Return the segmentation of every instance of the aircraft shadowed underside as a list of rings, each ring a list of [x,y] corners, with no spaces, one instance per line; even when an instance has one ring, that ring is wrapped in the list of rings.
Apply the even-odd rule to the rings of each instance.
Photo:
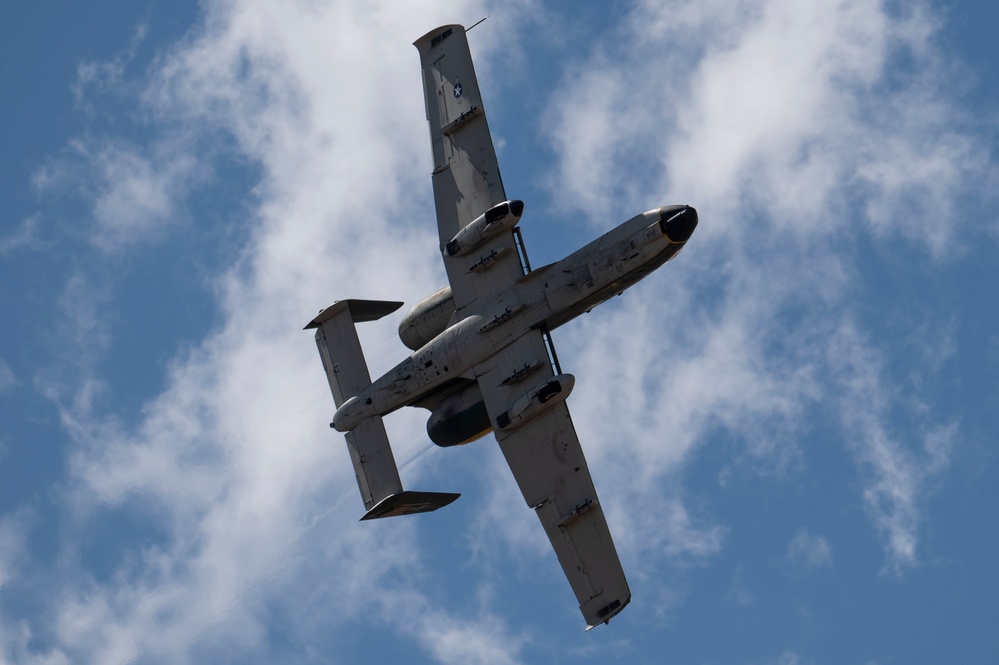
[[[316,329],[316,341],[337,409],[331,426],[345,435],[366,512],[362,520],[431,511],[453,502],[459,494],[404,491],[381,417],[406,405],[429,409],[428,436],[441,447],[464,444],[493,432],[527,503],[538,514],[590,628],[613,617],[629,603],[631,595],[566,404],[575,377],[562,373],[548,332],[618,294],[678,254],[697,226],[697,212],[686,204],[663,207],[639,214],[559,262],[531,270],[518,226],[525,204],[506,198],[463,26],[447,25],[431,31],[414,43],[420,53],[434,164],[432,176],[441,252],[450,285],[418,303],[403,319],[398,334],[413,354],[372,383],[355,330],[355,322],[375,320],[399,309],[401,302],[342,300],[321,311],[306,327]]]

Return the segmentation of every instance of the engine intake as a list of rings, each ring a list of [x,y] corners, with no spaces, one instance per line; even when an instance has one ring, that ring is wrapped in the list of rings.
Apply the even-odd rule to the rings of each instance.
[[[496,418],[496,424],[500,429],[507,430],[520,426],[549,408],[565,400],[571,392],[574,386],[574,376],[570,374],[559,374],[536,386],[513,402],[511,406]]]
[[[523,212],[524,202],[517,200],[503,202],[492,207],[463,228],[444,247],[445,256],[459,256],[467,253],[502,231],[512,229],[518,222]]]

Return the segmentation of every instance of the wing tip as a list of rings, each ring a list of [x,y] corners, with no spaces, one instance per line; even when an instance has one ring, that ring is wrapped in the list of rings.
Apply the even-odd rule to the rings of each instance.
[[[628,593],[627,597],[622,601],[616,599],[601,609],[597,613],[597,621],[594,623],[588,623],[584,632],[588,632],[600,624],[609,624],[610,619],[614,617],[622,611],[630,602],[632,594]]]
[[[446,38],[451,36],[456,28],[462,33],[466,32],[465,26],[458,24],[445,24],[437,27],[429,31],[414,42],[413,44],[421,53],[428,51],[436,46]]]
[[[359,521],[364,521],[393,516],[431,512],[448,505],[460,497],[460,493],[422,492],[416,491],[403,491],[386,497],[373,506]]]

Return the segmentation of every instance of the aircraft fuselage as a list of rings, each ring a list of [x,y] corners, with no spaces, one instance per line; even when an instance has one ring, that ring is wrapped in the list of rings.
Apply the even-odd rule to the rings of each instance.
[[[425,398],[462,376],[468,377],[473,367],[503,349],[531,329],[554,329],[586,312],[636,283],[679,253],[697,224],[696,210],[687,206],[669,206],[637,215],[563,259],[527,274],[498,298],[482,307],[472,302],[473,312],[458,312],[462,318],[342,405],[335,414],[332,424],[340,432],[350,431],[366,418],[384,415]]]

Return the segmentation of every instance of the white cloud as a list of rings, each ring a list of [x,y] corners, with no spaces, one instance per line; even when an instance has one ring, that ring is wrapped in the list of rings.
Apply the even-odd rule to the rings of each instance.
[[[745,607],[752,605],[754,601],[753,596],[748,587],[744,578],[743,568],[741,564],[736,567],[733,574],[729,589],[726,594],[726,601],[738,606]]]
[[[46,650],[42,653],[31,644],[34,636],[30,628],[26,622],[9,623],[0,621],[0,665],[67,665],[71,662],[62,654],[56,650]]]
[[[30,524],[30,512],[23,510],[0,517],[0,590],[16,577],[26,555],[25,540],[28,533]]]
[[[73,86],[74,100],[77,108],[92,114],[97,113],[91,98],[96,94],[126,95],[135,92],[126,78],[126,71],[134,60],[147,35],[148,25],[140,24],[134,28],[130,42],[127,48],[108,60],[92,60],[80,62],[77,67],[77,76]]]
[[[192,137],[183,131],[149,146],[145,146],[114,138],[73,139],[62,153],[33,174],[32,185],[40,197],[80,197],[88,202],[90,215],[84,227],[78,219],[70,227],[65,219],[58,231],[63,235],[82,237],[106,253],[113,254],[134,248],[136,244],[162,239],[167,231],[185,221],[185,199],[195,189],[211,181],[213,154],[197,154],[199,148],[189,143]],[[13,247],[38,245],[39,241],[31,235],[38,222],[24,227],[22,234],[12,239]]]
[[[803,661],[799,655],[792,651],[785,651],[774,661],[775,665],[805,665],[812,661]]]
[[[811,568],[832,565],[833,561],[832,549],[824,536],[810,534],[806,528],[801,528],[790,541],[787,548],[786,558],[791,564],[805,568]]]
[[[19,383],[16,376],[5,359],[0,358],[0,392],[4,392],[14,387]]]
[[[691,203],[700,210],[701,225],[679,262],[628,294],[613,320],[605,313],[588,316],[568,340],[588,376],[577,384],[572,405],[579,429],[597,434],[586,450],[606,477],[598,486],[659,495],[711,433],[721,430],[742,443],[756,470],[779,475],[807,463],[797,442],[816,411],[838,403],[842,436],[861,473],[865,505],[884,542],[890,567],[915,564],[921,506],[933,486],[927,481],[946,468],[955,427],[911,410],[912,400],[877,366],[882,349],[857,328],[848,294],[856,288],[852,238],[866,231],[873,240],[900,238],[941,261],[964,220],[956,212],[961,196],[987,197],[994,167],[964,114],[945,92],[954,83],[934,42],[935,19],[920,6],[894,17],[879,5],[847,0],[819,5],[769,0],[721,6],[711,2],[644,3],[618,29],[621,39],[604,41],[588,61],[569,72],[558,89],[549,132],[560,159],[552,190],[566,193],[562,203],[604,228],[611,208],[621,217],[662,203]],[[616,508],[614,523],[645,519]],[[663,528],[645,524],[626,532],[661,533]],[[922,452],[924,438],[942,442]],[[905,410],[904,426],[892,416]],[[644,505],[635,496],[625,505]]]
[[[497,616],[468,617],[435,605],[417,585],[396,580],[419,579],[414,524],[357,525],[358,501],[348,457],[326,425],[332,405],[310,334],[300,328],[317,309],[343,296],[415,299],[433,291],[443,274],[436,262],[429,180],[430,162],[414,38],[457,13],[481,13],[480,8],[450,4],[293,6],[256,3],[206,5],[205,23],[162,59],[143,94],[145,110],[160,122],[149,145],[79,147],[97,171],[93,208],[100,248],[113,251],[151,237],[169,223],[200,169],[197,136],[230,131],[243,157],[259,163],[263,174],[250,242],[238,264],[220,276],[219,293],[226,320],[219,330],[170,363],[164,392],[147,402],[135,427],[104,416],[87,396],[99,382],[86,362],[76,398],[65,404],[61,415],[75,441],[66,500],[77,530],[115,510],[148,516],[160,534],[150,542],[130,542],[126,533],[107,556],[118,559],[112,579],[90,580],[69,555],[51,614],[56,656],[92,662],[182,662],[219,651],[266,654],[269,607],[298,617],[294,600],[304,594],[324,609],[322,617],[305,616],[292,630],[324,644],[330,640],[330,627],[352,620],[383,621],[439,662],[515,662],[518,644]],[[102,320],[102,299],[76,300],[87,279],[79,275],[65,289],[79,329],[103,334],[96,351],[113,346],[113,323]],[[401,350],[390,324],[362,330],[372,372],[386,369]],[[76,173],[54,170],[39,174],[40,189]],[[415,440],[395,447],[400,461],[410,457]],[[407,470],[407,482],[419,477],[419,468]],[[392,548],[382,546],[390,528]]]
[[[216,656],[268,660],[268,612],[287,616],[293,643],[326,644],[358,621],[381,622],[440,662],[516,662],[527,640],[493,612],[438,606],[422,580],[418,523],[356,524],[359,507],[348,457],[326,426],[332,406],[311,339],[299,329],[317,309],[343,296],[414,300],[437,289],[444,275],[436,260],[426,135],[414,38],[439,23],[486,13],[480,3],[270,3],[204,3],[204,21],[159,61],[141,95],[157,136],[147,146],[111,142],[80,148],[98,175],[88,182],[101,249],[114,251],[168,231],[184,198],[207,172],[197,137],[230,134],[241,157],[261,167],[246,251],[217,278],[222,322],[205,340],[170,363],[162,393],[147,401],[135,426],[107,417],[89,397],[101,384],[88,364],[61,415],[75,442],[65,500],[76,530],[118,509],[145,515],[160,533],[152,542],[113,543],[114,573],[96,580],[68,550],[46,631],[56,645],[37,660],[105,662],[183,662]],[[592,61],[571,71],[553,95],[550,134],[560,162],[553,184],[594,219],[612,210],[622,218],[673,198],[698,206],[703,223],[682,258],[626,297],[555,336],[581,377],[570,403],[613,532],[630,573],[662,598],[661,565],[698,565],[714,557],[725,544],[726,527],[711,510],[691,500],[682,472],[705,441],[719,432],[738,443],[759,469],[779,476],[803,457],[799,440],[812,410],[832,403],[864,482],[864,499],[893,566],[915,563],[921,507],[932,479],[946,469],[955,426],[919,421],[914,428],[929,434],[915,446],[891,429],[893,383],[877,368],[878,347],[848,326],[849,245],[842,237],[846,212],[864,210],[856,222],[881,234],[916,238],[929,222],[897,219],[887,212],[912,188],[927,192],[924,205],[943,205],[985,155],[957,128],[935,135],[955,117],[944,101],[916,113],[905,102],[939,90],[936,72],[917,69],[900,91],[883,81],[887,59],[900,47],[919,51],[919,14],[899,27],[875,4],[846,1],[819,6],[749,0],[738,3],[645,3],[616,30],[634,38],[594,52]],[[539,529],[529,533],[506,510],[482,510],[499,524],[488,536],[524,550],[523,557],[550,557]],[[373,375],[391,366],[402,350],[390,325],[372,324],[361,331]],[[393,415],[387,424],[400,462],[418,453],[423,413]],[[113,339],[98,296],[77,303],[72,319],[110,351]],[[515,39],[516,23],[498,21],[475,47],[486,68]],[[22,623],[1,638],[11,658],[24,655],[33,630]],[[897,125],[860,103],[874,89],[903,119]],[[407,485],[435,472],[423,459],[403,474]],[[903,169],[919,145],[927,147],[925,169]],[[79,275],[65,287],[66,301],[89,290]],[[518,495],[507,478],[495,480],[494,494]],[[947,233],[926,241],[935,249],[949,242]],[[41,189],[61,173],[40,173]],[[114,66],[103,80],[121,79]]]
[[[98,226],[98,233],[93,240],[101,246],[110,249],[119,249],[160,229],[176,215],[176,201],[197,170],[197,162],[188,151],[173,152],[148,158],[135,148],[108,145],[90,158],[99,175],[93,213]]]
[[[23,220],[14,232],[0,239],[0,257],[5,257],[17,250],[24,248],[37,248],[41,246],[42,242],[38,235],[39,220],[37,216],[30,216]]]
[[[737,233],[746,212],[757,212],[782,231],[826,237],[849,220],[879,234],[900,235],[940,253],[952,239],[955,228],[963,221],[952,212],[961,196],[985,196],[994,173],[988,151],[968,134],[968,119],[946,92],[955,82],[933,43],[935,24],[919,5],[896,17],[877,4],[849,0],[822,4],[770,0],[724,5],[700,2],[644,3],[621,28],[618,49],[601,48],[562,83],[551,128],[561,159],[554,189],[570,194],[564,200],[596,220],[605,217],[610,201],[647,206],[668,191],[673,201],[696,202],[711,224],[698,231],[702,238]],[[907,68],[894,65],[906,56],[914,62]]]
[[[839,405],[847,436],[847,445],[853,454],[864,483],[863,499],[874,524],[884,539],[888,557],[887,567],[898,574],[918,562],[917,545],[922,506],[934,488],[933,483],[948,467],[957,432],[957,423],[927,423],[914,416],[913,440],[910,444],[899,436],[889,414],[890,410],[900,407],[884,377],[880,353],[871,348],[852,324],[846,323],[837,330],[834,343],[829,344],[830,361],[837,375]]]
[[[469,619],[458,617],[442,612],[431,612],[414,621],[410,629],[412,634],[423,647],[432,654],[437,662],[456,665],[463,665],[467,663],[485,663],[497,665],[510,665],[521,662],[518,654],[525,641],[522,636],[515,635],[504,629],[502,621],[496,616],[480,616]],[[394,618],[398,621],[404,621],[411,611]]]

